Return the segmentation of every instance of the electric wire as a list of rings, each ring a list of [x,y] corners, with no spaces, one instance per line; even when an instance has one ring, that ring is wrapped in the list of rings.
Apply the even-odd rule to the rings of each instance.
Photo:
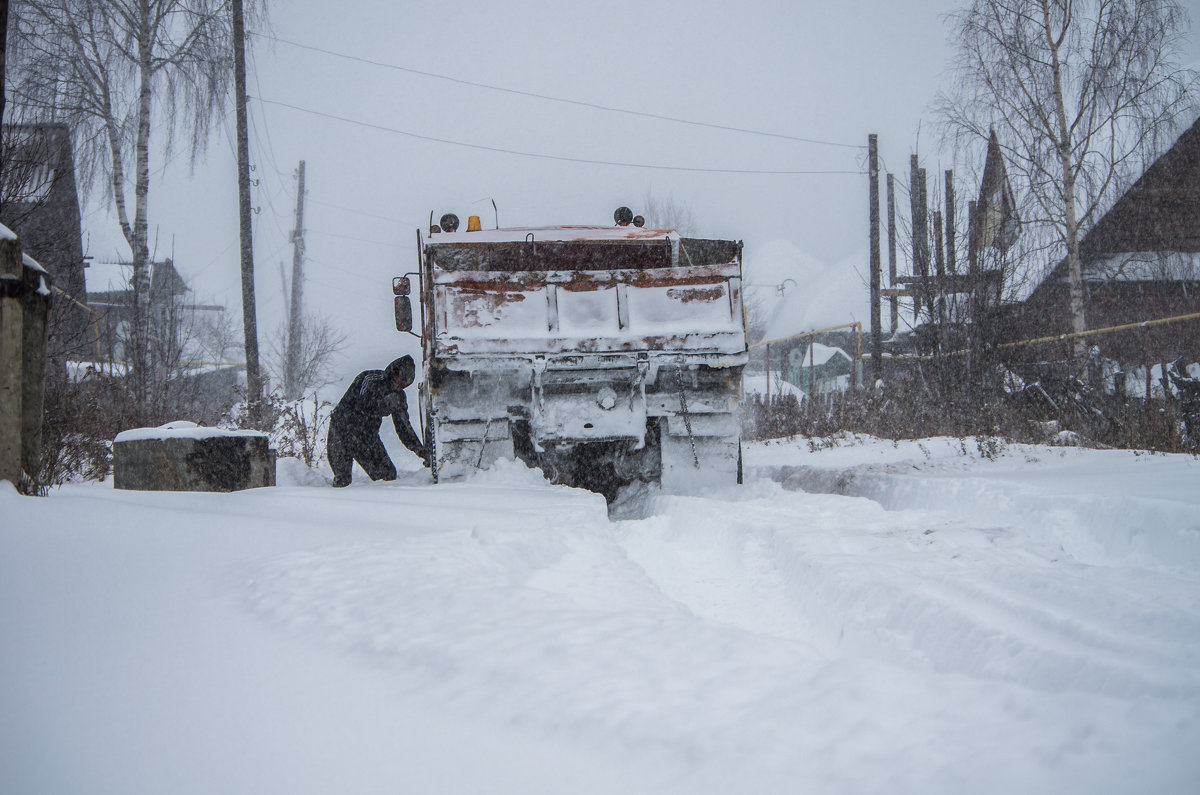
[[[390,248],[406,248],[406,246],[397,242],[384,242],[345,234],[329,232],[323,230],[310,228],[307,231],[321,236],[348,240],[382,246]]]
[[[423,224],[413,222],[393,216],[388,216],[359,209],[321,200],[311,199],[306,200],[310,203],[341,210],[363,216],[391,222],[400,223],[408,226],[420,228]]]
[[[266,124],[264,116],[262,125],[266,138],[266,143],[265,152],[270,161],[271,167],[281,176],[288,176],[280,168],[274,153],[273,141],[270,134],[269,125]],[[250,53],[253,77],[258,91],[261,93],[262,89],[257,66],[256,55],[251,47]],[[250,116],[252,123],[254,122],[254,117]]]
[[[360,57],[252,31],[250,35],[302,49],[369,65],[478,88],[548,101],[681,124],[752,135],[788,140],[816,145],[855,149],[867,149],[863,145],[824,140],[705,122],[605,105],[494,85],[458,78],[418,69]]]
[[[865,172],[858,170],[812,170],[740,169],[692,167],[610,161],[562,156],[508,149],[429,136],[332,114],[261,97],[247,97],[262,103],[286,108],[312,115],[358,126],[427,141],[491,152],[531,158],[591,165],[680,172],[786,176],[809,175],[853,175],[860,176]]]

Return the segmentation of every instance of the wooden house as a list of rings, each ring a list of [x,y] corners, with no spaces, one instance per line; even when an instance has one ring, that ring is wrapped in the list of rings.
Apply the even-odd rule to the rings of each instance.
[[[134,296],[131,263],[113,263],[92,263],[85,269],[88,303],[96,315],[100,331],[99,361],[111,363],[129,362],[132,352],[124,349],[132,337]],[[145,301],[148,334],[159,346],[172,351],[180,347],[178,336],[184,297],[189,289],[169,258],[161,262],[148,262],[140,288]]]
[[[1138,323],[1136,328],[1088,335],[1088,348],[1098,348],[1102,357],[1132,368],[1171,361],[1182,355],[1189,362],[1200,361],[1200,319],[1182,320],[1172,319],[1200,312],[1200,118],[1111,206],[1082,239],[1080,244],[1086,325],[1091,331]],[[1002,337],[1007,342],[1071,332],[1067,267],[1065,258],[1043,279],[1025,301],[1013,307],[1002,322]],[[1070,342],[1011,349],[1018,360],[1063,360],[1070,355]]]

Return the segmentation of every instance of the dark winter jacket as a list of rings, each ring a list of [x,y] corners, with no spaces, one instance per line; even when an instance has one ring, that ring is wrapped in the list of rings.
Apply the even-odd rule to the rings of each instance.
[[[424,447],[411,425],[408,414],[407,400],[404,390],[396,390],[389,370],[370,370],[360,373],[354,380],[332,413],[331,422],[337,426],[340,432],[352,438],[364,438],[378,434],[384,416],[391,415],[397,436],[405,447],[419,456],[424,456]]]

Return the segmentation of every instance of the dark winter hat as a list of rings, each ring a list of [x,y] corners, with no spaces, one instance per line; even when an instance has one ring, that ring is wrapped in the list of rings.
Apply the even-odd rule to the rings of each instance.
[[[411,384],[414,380],[415,376],[415,366],[413,357],[406,355],[391,362],[386,368],[385,373],[388,377],[398,376],[404,381]]]

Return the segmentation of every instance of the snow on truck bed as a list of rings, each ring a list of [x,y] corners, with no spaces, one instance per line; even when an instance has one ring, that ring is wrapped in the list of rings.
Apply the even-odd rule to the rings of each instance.
[[[450,233],[445,232],[429,235],[425,241],[430,244],[463,243],[525,243],[531,234],[536,242],[617,241],[655,241],[678,240],[680,235],[671,230],[661,230],[630,226],[558,226],[554,227],[535,227],[494,229],[471,232],[461,231]]]
[[[803,441],[746,445],[747,486],[695,497],[658,497],[645,519],[610,521],[598,495],[552,486],[520,465],[506,464],[463,484],[435,486],[409,456],[399,481],[329,489],[325,478],[285,459],[278,488],[228,494],[117,493],[107,484],[63,487],[44,499],[19,498],[7,484],[0,488],[0,786],[6,792],[862,793],[1192,793],[1200,772],[1200,462],[1191,457],[934,440],[898,444],[846,437],[829,447]]]

